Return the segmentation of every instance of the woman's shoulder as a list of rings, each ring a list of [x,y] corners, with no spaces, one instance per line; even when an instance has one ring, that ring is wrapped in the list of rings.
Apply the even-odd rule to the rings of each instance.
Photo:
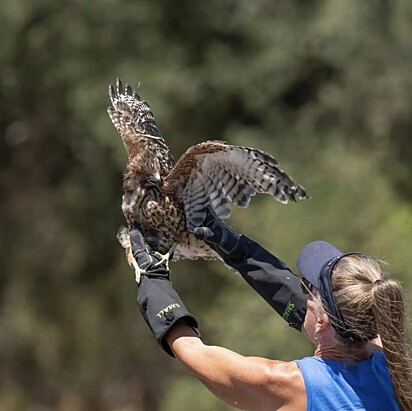
[[[294,409],[292,410],[306,409],[306,390],[304,380],[301,372],[295,361],[273,361],[269,385],[274,394],[283,400],[284,407],[280,408],[283,410]]]

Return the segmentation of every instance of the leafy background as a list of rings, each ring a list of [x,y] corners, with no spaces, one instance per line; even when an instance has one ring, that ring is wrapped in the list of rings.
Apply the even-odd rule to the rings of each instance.
[[[206,2],[182,0],[60,0],[4,0],[0,9],[0,386],[0,410],[27,411],[141,411],[230,410],[159,349],[137,311],[134,279],[114,235],[123,220],[120,209],[122,170],[126,162],[123,146],[107,115],[107,86],[118,76],[135,87],[151,105],[160,128],[176,158],[190,145],[210,138],[255,147],[271,152],[294,178],[306,187],[313,198],[307,202],[283,206],[266,197],[255,198],[248,210],[234,210],[230,222],[236,230],[257,240],[295,269],[294,259],[303,245],[315,239],[327,239],[344,250],[359,250],[388,262],[388,271],[403,282],[411,297],[412,189],[412,119],[412,3],[407,0],[277,0],[210,0]],[[183,299],[199,319],[205,342],[225,346],[241,353],[288,360],[312,353],[310,345],[297,333],[289,329],[241,279],[217,263],[197,261],[172,264],[173,280]]]

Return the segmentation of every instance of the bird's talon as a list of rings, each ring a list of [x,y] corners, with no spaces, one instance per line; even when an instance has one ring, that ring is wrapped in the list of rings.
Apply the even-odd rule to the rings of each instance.
[[[159,260],[158,262],[154,264],[154,267],[156,267],[164,263],[166,267],[167,270],[169,270],[169,261],[170,255],[171,254],[167,253],[164,255],[158,252],[154,252],[154,256],[155,256],[160,259]]]
[[[174,243],[167,253],[165,254],[164,255],[156,251],[154,254],[159,260],[158,262],[154,264],[154,268],[155,267],[164,263],[166,267],[167,270],[169,270],[169,262],[172,255],[177,246],[177,243]]]

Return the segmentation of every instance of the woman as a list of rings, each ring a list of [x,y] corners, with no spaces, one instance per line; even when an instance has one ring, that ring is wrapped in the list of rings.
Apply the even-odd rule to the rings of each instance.
[[[301,284],[309,299],[296,291],[297,280],[286,266],[255,243],[243,236],[237,236],[229,227],[209,213],[202,227],[195,229],[195,235],[217,251],[228,264],[237,269],[253,288],[285,318],[285,295],[288,295],[293,318],[304,319],[298,326],[315,346],[314,356],[290,362],[278,361],[255,357],[245,357],[224,348],[205,345],[200,338],[196,320],[187,310],[171,284],[168,271],[164,266],[156,265],[157,260],[147,247],[138,229],[130,232],[136,260],[147,273],[139,284],[138,301],[142,314],[162,347],[170,354],[174,356],[216,396],[234,407],[249,410],[368,410],[379,411],[412,410],[412,382],[411,359],[406,341],[406,309],[403,289],[397,281],[387,279],[376,261],[357,253],[344,254],[327,242],[314,242],[304,248],[298,258],[298,267],[304,278]],[[301,317],[303,303],[306,305],[306,316]],[[281,288],[287,291],[274,293]]]

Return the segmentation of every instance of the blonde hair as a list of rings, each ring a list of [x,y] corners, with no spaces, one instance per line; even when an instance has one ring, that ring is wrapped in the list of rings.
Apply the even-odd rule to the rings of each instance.
[[[360,255],[351,255],[341,259],[334,268],[332,275],[332,290],[340,313],[345,323],[352,332],[365,339],[377,334],[380,336],[389,369],[396,398],[401,410],[412,410],[412,357],[407,338],[407,310],[404,289],[398,281],[386,277],[381,268],[380,262],[371,258]],[[366,342],[353,342],[348,339],[344,339],[337,334],[336,341],[345,347],[345,352],[355,354],[365,350]],[[334,318],[329,318],[332,323]]]

